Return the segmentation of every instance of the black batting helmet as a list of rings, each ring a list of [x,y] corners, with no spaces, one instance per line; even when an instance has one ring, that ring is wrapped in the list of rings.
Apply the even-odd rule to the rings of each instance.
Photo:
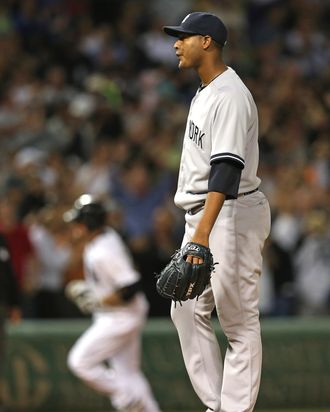
[[[83,224],[91,231],[99,229],[106,225],[107,217],[107,211],[105,207],[101,202],[97,200],[92,196],[88,194],[84,194],[79,197],[74,203],[73,208],[64,213],[63,219],[67,222],[71,222],[75,221]]]

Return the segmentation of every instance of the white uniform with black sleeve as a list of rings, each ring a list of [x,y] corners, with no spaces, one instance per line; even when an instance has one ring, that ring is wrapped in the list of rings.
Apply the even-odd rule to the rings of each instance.
[[[139,292],[126,304],[99,309],[93,315],[93,322],[89,329],[79,338],[69,353],[68,364],[73,372],[97,391],[108,395],[115,409],[120,410],[138,410],[142,412],[158,412],[159,408],[153,396],[149,385],[140,368],[140,349],[141,332],[145,322],[148,309],[148,304],[143,293]],[[136,283],[140,277],[139,273],[133,267],[130,255],[120,237],[114,230],[110,228],[97,236],[84,249],[84,263],[85,277],[90,287],[100,299],[122,288]]]
[[[186,210],[190,209],[204,200],[208,191],[208,186],[210,170],[210,164],[217,161],[223,161],[236,162],[239,167],[243,168],[239,188],[239,193],[245,193],[258,188],[260,181],[256,174],[259,160],[258,143],[258,122],[257,109],[249,91],[232,68],[228,68],[225,72],[213,80],[207,87],[199,89],[191,103],[184,137],[177,192],[175,198],[176,205]]]
[[[258,118],[256,106],[249,91],[234,70],[228,68],[205,87],[198,90],[192,101],[186,125],[175,203],[186,211],[186,224],[183,245],[191,240],[202,213],[203,203],[212,184],[210,176],[212,165],[229,163],[241,169],[238,196],[228,196],[213,227],[208,244],[217,263],[211,278],[211,286],[198,299],[186,301],[181,305],[172,306],[171,315],[179,334],[185,364],[195,391],[210,411],[235,412],[252,411],[257,397],[260,381],[262,354],[258,305],[258,281],[262,265],[261,250],[270,229],[270,211],[268,202],[263,193],[257,190],[261,180],[257,177],[258,157]],[[214,307],[229,344],[223,362],[218,344],[211,325],[211,313]]]

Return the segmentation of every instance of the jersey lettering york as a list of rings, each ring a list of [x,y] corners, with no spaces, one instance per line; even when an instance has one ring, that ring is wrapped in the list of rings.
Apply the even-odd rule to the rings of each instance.
[[[175,197],[175,205],[187,210],[205,201],[208,186],[211,166],[216,162],[231,162],[237,164],[242,170],[238,193],[243,193],[254,189],[259,186],[260,180],[256,175],[258,164],[258,120],[257,109],[251,94],[242,81],[232,68],[228,69],[202,89],[198,90],[191,103],[184,135],[182,152],[177,189]]]
[[[197,144],[197,146],[203,149],[203,138],[205,135],[205,133],[201,130],[200,130],[198,126],[194,124],[194,123],[191,119],[189,122],[189,133],[188,135],[189,137],[193,142]]]

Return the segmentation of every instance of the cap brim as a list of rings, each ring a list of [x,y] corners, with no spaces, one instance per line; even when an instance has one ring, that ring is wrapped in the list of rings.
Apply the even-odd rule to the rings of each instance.
[[[180,26],[164,26],[163,29],[164,32],[169,35],[174,37],[178,37],[182,34],[195,34],[197,33],[187,30],[184,29]]]

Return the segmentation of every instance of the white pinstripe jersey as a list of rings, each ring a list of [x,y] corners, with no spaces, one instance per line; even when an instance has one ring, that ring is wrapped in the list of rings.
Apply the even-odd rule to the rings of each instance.
[[[99,300],[123,287],[130,285],[136,282],[140,279],[140,274],[135,270],[131,256],[126,246],[117,232],[111,228],[107,228],[107,230],[99,235],[90,242],[85,248],[83,257],[85,278],[96,295]],[[117,307],[111,310],[122,310],[122,307]]]
[[[261,180],[256,176],[259,160],[258,137],[258,118],[257,109],[251,93],[234,70],[230,68],[217,77],[204,88],[198,91],[192,100],[187,120],[183,143],[177,190],[174,200],[177,206],[187,210],[205,200],[208,189],[208,180],[212,162],[219,160],[234,160],[243,168],[239,188],[239,193],[247,192],[258,187]]]

